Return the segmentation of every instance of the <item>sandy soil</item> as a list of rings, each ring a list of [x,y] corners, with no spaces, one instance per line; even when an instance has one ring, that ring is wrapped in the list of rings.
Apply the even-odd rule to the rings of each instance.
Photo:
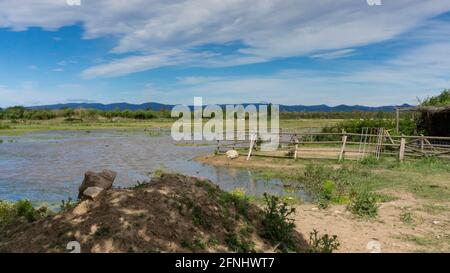
[[[337,235],[341,245],[338,252],[373,252],[372,244],[378,244],[380,252],[450,252],[450,203],[432,204],[419,200],[408,194],[388,193],[399,198],[390,202],[382,203],[379,209],[379,216],[374,220],[362,219],[353,215],[343,206],[334,205],[325,210],[320,209],[313,205],[300,205],[296,207],[296,222],[297,230],[306,236],[314,229],[320,232]],[[412,221],[405,224],[401,219],[401,215],[410,213]]]

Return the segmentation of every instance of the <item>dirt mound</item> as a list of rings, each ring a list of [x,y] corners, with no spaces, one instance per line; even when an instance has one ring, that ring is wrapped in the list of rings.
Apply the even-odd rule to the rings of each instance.
[[[80,243],[82,252],[223,252],[274,251],[276,247],[261,237],[263,211],[257,207],[249,203],[243,198],[221,191],[216,185],[205,179],[184,176],[176,174],[163,174],[158,178],[154,178],[150,183],[139,185],[132,189],[112,189],[105,191],[96,201],[86,200],[69,210],[36,222],[20,225],[9,230],[6,236],[0,240],[0,252],[69,252],[66,248],[68,242],[75,241]],[[300,234],[293,235],[300,250],[307,245]]]

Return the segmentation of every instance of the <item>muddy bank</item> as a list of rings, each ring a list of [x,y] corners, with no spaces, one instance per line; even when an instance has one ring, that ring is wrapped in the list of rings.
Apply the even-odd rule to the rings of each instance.
[[[4,236],[0,240],[0,252],[67,252],[66,247],[69,242],[76,241],[80,243],[82,252],[245,252],[253,251],[260,252],[273,252],[277,247],[261,236],[263,211],[257,207],[221,190],[209,180],[174,174],[164,174],[153,179],[150,183],[139,185],[132,189],[115,189],[105,190],[96,200],[84,200],[69,210],[36,222],[10,226]],[[299,251],[306,250],[306,242],[300,233],[294,232],[295,244]]]

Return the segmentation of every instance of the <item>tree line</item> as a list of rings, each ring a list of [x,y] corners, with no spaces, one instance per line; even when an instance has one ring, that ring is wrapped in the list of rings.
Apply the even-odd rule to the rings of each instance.
[[[64,118],[68,120],[81,119],[93,119],[101,117],[109,119],[116,118],[122,118],[142,120],[157,118],[170,118],[170,110],[164,110],[155,111],[150,109],[142,110],[109,110],[87,109],[75,109],[71,108],[51,110],[49,109],[31,109],[20,106],[15,106],[3,109],[0,108],[0,119],[13,120],[48,120],[56,118]]]

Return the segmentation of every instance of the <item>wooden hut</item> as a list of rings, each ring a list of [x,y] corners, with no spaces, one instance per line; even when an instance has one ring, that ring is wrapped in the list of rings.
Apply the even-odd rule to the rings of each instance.
[[[450,137],[450,106],[442,107],[426,106],[416,107],[415,111],[420,113],[417,124],[419,131],[424,131],[427,135],[438,136],[443,136]]]

